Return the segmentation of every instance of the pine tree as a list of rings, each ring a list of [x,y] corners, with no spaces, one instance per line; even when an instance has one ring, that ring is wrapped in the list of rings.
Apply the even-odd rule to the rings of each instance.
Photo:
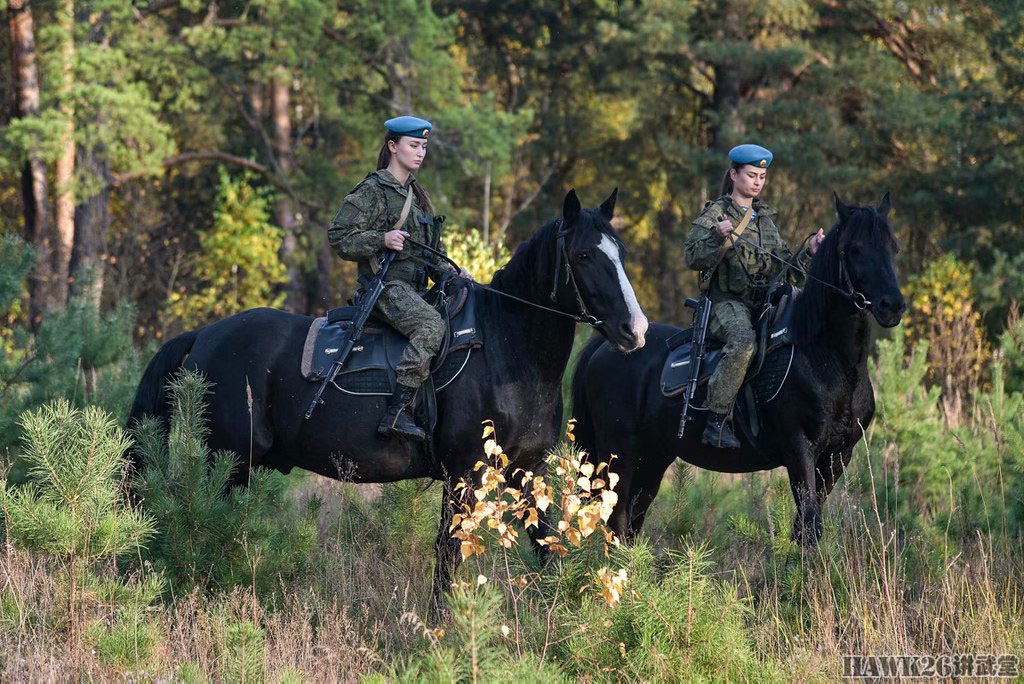
[[[0,522],[14,545],[54,558],[63,566],[68,581],[68,608],[71,626],[76,626],[81,582],[96,583],[92,568],[98,562],[138,553],[155,530],[153,518],[128,504],[122,484],[122,473],[130,440],[114,418],[98,407],[75,408],[66,400],[60,399],[22,417],[24,431],[22,458],[27,465],[27,482],[19,487],[0,479]]]
[[[165,433],[156,420],[145,420],[137,430],[138,447],[144,463],[138,487],[146,506],[160,523],[152,548],[153,561],[177,584],[222,587],[250,584],[258,593],[279,589],[279,579],[299,576],[306,568],[317,539],[314,508],[300,517],[287,500],[283,475],[262,469],[252,470],[247,486],[231,486],[237,456],[228,452],[211,453],[205,442],[208,434],[203,397],[211,387],[199,373],[184,371],[170,387],[173,407],[169,433]]]
[[[132,343],[131,331],[135,315],[134,307],[123,303],[109,312],[99,311],[85,295],[74,296],[66,309],[45,319],[34,334],[18,325],[7,325],[0,333],[0,449],[16,449],[21,431],[18,416],[58,397],[65,397],[73,404],[80,406],[95,403],[119,416],[125,414],[138,377],[138,355]],[[22,316],[20,300],[25,288],[25,279],[32,263],[32,250],[16,237],[0,237],[0,314],[15,324]]]

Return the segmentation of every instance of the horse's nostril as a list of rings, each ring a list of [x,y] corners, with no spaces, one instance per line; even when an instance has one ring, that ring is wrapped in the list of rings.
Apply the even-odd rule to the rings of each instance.
[[[905,298],[901,295],[892,296],[890,295],[884,295],[880,298],[879,303],[883,309],[892,311],[896,313],[902,313],[906,308],[906,303]]]
[[[629,323],[624,323],[620,325],[620,330],[625,337],[631,341],[635,341],[637,339],[637,335]]]

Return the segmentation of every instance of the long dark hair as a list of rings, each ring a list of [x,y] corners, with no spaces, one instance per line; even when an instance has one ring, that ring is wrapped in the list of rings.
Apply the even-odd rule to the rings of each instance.
[[[378,156],[377,167],[377,171],[386,168],[390,163],[392,155],[388,146],[389,142],[393,141],[397,144],[403,135],[388,131],[385,136],[384,142]],[[421,208],[426,214],[434,214],[434,208],[428,194],[417,181],[412,184],[412,189]]]
[[[739,170],[744,164],[733,162],[724,174],[720,196],[728,195],[732,192],[734,185],[731,176],[731,170]]]

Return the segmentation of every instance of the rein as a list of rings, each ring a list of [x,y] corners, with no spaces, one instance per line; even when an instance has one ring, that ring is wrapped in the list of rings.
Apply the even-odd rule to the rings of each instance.
[[[841,280],[845,289],[836,286],[812,275],[807,271],[793,263],[778,256],[769,250],[763,248],[742,236],[735,236],[739,241],[745,243],[758,252],[765,254],[778,261],[787,267],[803,274],[807,279],[812,280],[844,296],[859,310],[864,310],[870,307],[872,303],[864,294],[856,290],[849,276],[846,265],[845,252],[840,251],[839,266]]]
[[[576,322],[588,324],[596,328],[604,323],[589,313],[583,301],[568,259],[564,242],[565,230],[558,230],[558,249],[553,289],[551,295],[552,301],[555,301],[562,260],[566,262],[567,271],[566,282],[572,284],[580,310],[580,314],[573,314],[538,304],[474,281],[474,286],[538,309],[554,314],[572,319]],[[458,270],[462,268],[459,264],[442,252],[416,240],[410,237],[405,237],[406,241],[442,259]]]

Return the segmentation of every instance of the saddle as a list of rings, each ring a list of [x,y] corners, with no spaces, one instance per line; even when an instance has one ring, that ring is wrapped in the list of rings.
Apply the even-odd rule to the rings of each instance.
[[[431,365],[431,377],[435,391],[443,391],[464,369],[473,350],[483,346],[483,335],[476,318],[474,290],[468,281],[454,279],[432,287],[424,298],[441,312],[447,331],[442,346]],[[390,396],[396,384],[396,366],[409,343],[408,339],[381,319],[371,316],[363,330],[362,336],[332,384],[343,393],[360,396]],[[330,371],[345,335],[358,309],[354,305],[329,310],[326,316],[315,319],[308,330],[301,361],[301,374],[310,382],[322,381]]]
[[[755,352],[740,390],[734,411],[734,422],[742,427],[751,441],[761,432],[757,409],[769,403],[777,396],[790,372],[794,355],[792,328],[793,303],[799,295],[800,291],[787,284],[780,284],[769,290],[765,306],[755,325],[757,339]],[[661,393],[667,397],[674,397],[684,393],[687,384],[691,359],[693,330],[689,328],[678,332],[666,341],[669,351],[663,366],[660,381]],[[690,411],[706,411],[707,384],[722,357],[724,342],[708,334],[705,355],[701,364],[698,388]]]

